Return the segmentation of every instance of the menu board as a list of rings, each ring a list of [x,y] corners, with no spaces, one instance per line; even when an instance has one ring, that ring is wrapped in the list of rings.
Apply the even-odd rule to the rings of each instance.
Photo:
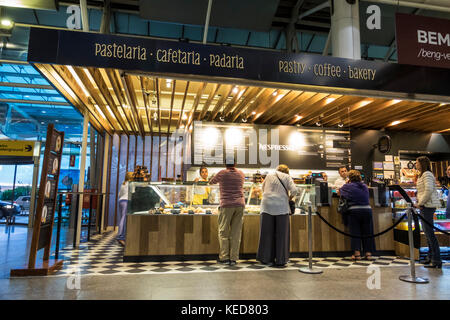
[[[292,169],[326,170],[331,168],[336,169],[342,165],[347,165],[351,162],[350,135],[348,131],[341,131],[333,129],[286,126],[275,126],[248,124],[239,125],[226,123],[206,123],[196,122],[194,125],[191,149],[191,160],[193,165],[224,166],[227,159],[234,157],[239,167],[256,168],[274,168],[280,164],[285,164]]]
[[[54,129],[54,124],[48,124],[47,133],[41,177],[34,225],[33,235],[30,253],[29,268],[34,267],[36,252],[45,247],[44,260],[48,259],[51,241],[57,194],[60,171],[64,137],[64,132],[60,132]]]

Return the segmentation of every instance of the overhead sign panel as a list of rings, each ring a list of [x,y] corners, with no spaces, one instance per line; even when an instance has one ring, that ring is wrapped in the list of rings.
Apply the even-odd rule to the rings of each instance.
[[[450,20],[446,19],[439,19],[421,16],[402,14],[398,13],[396,16],[396,32],[398,56],[399,63],[433,67],[450,68]]]
[[[450,73],[438,69],[379,62],[338,58],[319,55],[290,53],[180,42],[70,31],[31,28],[28,55],[29,62],[79,66],[84,67],[115,68],[128,71],[210,77],[215,77],[235,80],[240,79],[278,83],[307,85],[348,89],[370,90],[411,94],[426,94],[450,96]]]

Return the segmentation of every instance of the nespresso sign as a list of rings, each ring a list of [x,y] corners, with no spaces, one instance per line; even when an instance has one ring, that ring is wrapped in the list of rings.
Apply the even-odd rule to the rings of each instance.
[[[292,84],[298,84],[351,89],[357,89],[420,94],[429,94],[450,96],[450,89],[446,84],[450,82],[450,74],[429,68],[420,68],[403,65],[370,61],[345,59],[311,54],[298,54],[222,46],[197,44],[182,42],[72,31],[31,28],[29,42],[28,61],[36,63],[45,63],[86,67],[115,68],[127,71],[176,74],[177,75],[193,75],[222,78]],[[422,81],[425,76],[429,81]]]
[[[399,63],[433,67],[450,68],[450,20],[433,18],[414,15],[396,13],[396,30],[398,59]]]

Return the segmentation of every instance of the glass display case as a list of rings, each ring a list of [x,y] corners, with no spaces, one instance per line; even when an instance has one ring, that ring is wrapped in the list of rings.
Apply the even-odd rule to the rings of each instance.
[[[441,206],[438,209],[437,207],[434,216],[434,225],[438,228],[445,230],[450,230],[450,219],[447,219],[446,214],[446,205],[447,197],[446,192],[439,187],[437,187],[437,191]],[[407,200],[403,197],[399,191],[393,190],[390,189],[390,193],[391,203],[394,221],[402,216],[406,212],[407,208]],[[403,186],[403,189],[412,201],[415,202],[417,201],[416,195],[417,191],[414,186]],[[397,229],[402,230],[408,230],[407,218],[405,217],[403,222],[400,223],[397,227]],[[420,213],[420,208],[415,210]]]
[[[218,214],[218,210],[220,201],[220,193],[218,185],[209,185],[203,182],[179,184],[154,182],[130,182],[128,188],[128,197],[129,201],[128,208],[128,214]],[[244,182],[245,214],[259,214],[262,197],[262,183]],[[304,185],[297,185],[298,192],[295,198],[296,208],[295,214],[306,214],[310,202],[314,213],[316,209],[316,189],[315,185]]]

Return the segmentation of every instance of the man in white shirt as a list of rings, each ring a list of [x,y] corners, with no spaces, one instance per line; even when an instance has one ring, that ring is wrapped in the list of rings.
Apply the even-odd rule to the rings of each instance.
[[[348,182],[348,171],[346,166],[341,166],[338,171],[340,176],[341,177],[337,178],[334,184],[334,186],[336,189],[337,192],[342,186]]]

